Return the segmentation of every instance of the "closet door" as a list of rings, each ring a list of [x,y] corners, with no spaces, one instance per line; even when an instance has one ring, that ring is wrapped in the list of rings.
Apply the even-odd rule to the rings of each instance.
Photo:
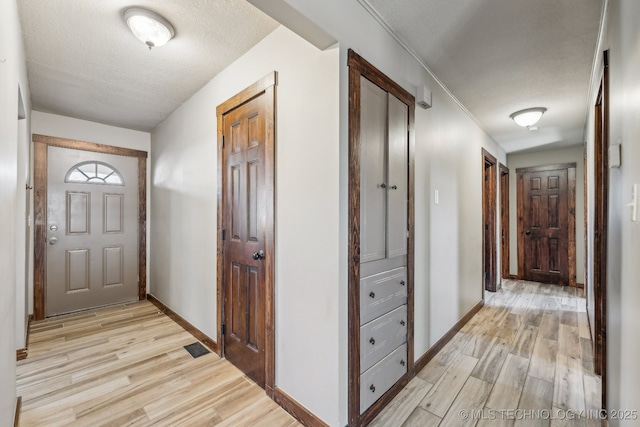
[[[386,169],[387,109],[388,97],[386,92],[368,80],[361,77],[361,115],[360,138],[361,142],[360,189],[361,216],[360,221],[360,262],[362,263],[384,259],[386,255],[386,216],[387,182]]]
[[[408,202],[407,198],[408,192],[408,106],[393,95],[388,94],[388,151],[387,155],[388,161],[388,196],[387,215],[388,219],[387,230],[387,250],[386,257],[391,258],[407,255],[407,218]]]

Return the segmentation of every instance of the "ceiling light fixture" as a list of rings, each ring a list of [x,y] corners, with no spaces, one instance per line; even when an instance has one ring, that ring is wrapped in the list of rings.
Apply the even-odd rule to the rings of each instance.
[[[544,113],[547,109],[543,107],[537,107],[533,108],[530,108],[518,111],[511,114],[510,118],[514,120],[519,126],[529,128],[538,122]]]
[[[160,15],[147,9],[139,8],[129,8],[123,11],[123,17],[127,25],[135,36],[149,47],[150,51],[153,47],[162,46],[167,43],[170,39],[174,37],[175,33],[174,29],[170,22]]]

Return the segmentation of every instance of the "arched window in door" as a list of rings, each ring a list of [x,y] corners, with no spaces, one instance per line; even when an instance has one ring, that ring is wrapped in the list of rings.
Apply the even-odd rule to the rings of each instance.
[[[87,161],[76,164],[68,171],[65,177],[65,183],[82,183],[97,184],[120,185],[124,185],[124,180],[121,174],[113,167],[103,162],[95,161]]]

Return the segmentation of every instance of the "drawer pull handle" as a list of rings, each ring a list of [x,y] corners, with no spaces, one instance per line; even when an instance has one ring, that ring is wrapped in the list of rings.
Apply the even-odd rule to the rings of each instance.
[[[405,324],[406,324],[404,320],[401,320],[400,322],[401,326],[405,326]]]
[[[375,298],[375,294],[374,292],[370,292],[369,295],[371,298]]]
[[[368,341],[373,345],[375,345],[375,339],[373,337]]]
[[[376,389],[375,386],[373,384],[370,386],[370,389],[374,394]]]
[[[403,279],[401,282],[400,280],[400,285],[404,286],[405,285],[405,281]]]
[[[403,360],[401,360],[400,363],[402,366],[405,366],[405,361]]]

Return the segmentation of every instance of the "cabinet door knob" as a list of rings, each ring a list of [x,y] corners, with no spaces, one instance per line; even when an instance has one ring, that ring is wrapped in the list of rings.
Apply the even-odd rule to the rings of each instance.
[[[394,185],[390,187],[392,190],[397,190],[398,187],[396,186],[398,185]]]
[[[382,183],[381,185],[380,183],[380,187],[384,189],[387,188],[387,184],[386,183]]]
[[[375,393],[376,388],[375,387],[373,384],[370,386],[370,390]]]
[[[370,292],[369,295],[371,298],[375,298],[375,294],[374,292]]]
[[[405,285],[405,281],[403,280],[401,280],[400,283],[400,285],[404,286]]]
[[[401,360],[400,363],[402,366],[405,366],[405,361],[403,360]]]
[[[404,320],[401,320],[400,322],[401,326],[405,326],[405,324],[406,324]]]
[[[373,345],[375,345],[375,339],[373,337],[368,341]]]

